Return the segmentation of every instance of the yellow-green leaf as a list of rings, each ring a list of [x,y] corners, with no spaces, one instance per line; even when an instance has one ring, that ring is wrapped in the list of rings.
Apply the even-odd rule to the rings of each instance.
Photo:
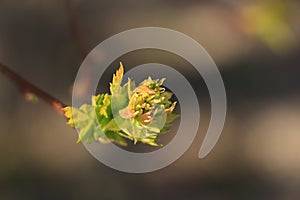
[[[122,80],[124,72],[124,68],[123,67],[122,62],[120,62],[120,67],[113,76],[113,79],[111,84],[110,85],[110,91],[112,95],[116,89],[116,88],[120,87]]]

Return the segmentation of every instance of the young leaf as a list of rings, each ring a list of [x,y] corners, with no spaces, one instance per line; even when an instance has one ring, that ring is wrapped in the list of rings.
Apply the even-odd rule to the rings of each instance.
[[[90,105],[84,104],[79,109],[75,108],[72,108],[68,107],[64,108],[65,114],[65,116],[69,118],[70,119],[68,123],[69,124],[76,128],[80,130],[79,136],[77,142],[84,142],[89,143],[93,142],[99,138],[103,138],[105,139],[106,137],[101,128],[97,120],[96,111],[95,112],[95,107]]]
[[[107,94],[105,94],[103,100],[102,105],[100,107],[100,115],[102,115],[106,118],[108,118],[108,109],[111,109],[109,108],[111,103],[110,96]]]
[[[110,85],[110,91],[113,96],[113,92],[114,94],[115,90],[118,90],[121,84],[123,76],[124,70],[122,63],[121,61],[120,63],[120,68],[115,72],[117,73],[113,75],[113,79],[111,84]]]
[[[114,142],[122,146],[127,146],[127,143],[125,139],[117,132],[112,131],[108,131],[105,133],[108,139],[112,142]]]

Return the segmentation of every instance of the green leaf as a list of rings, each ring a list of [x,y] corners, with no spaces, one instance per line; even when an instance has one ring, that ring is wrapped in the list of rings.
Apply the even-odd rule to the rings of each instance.
[[[162,130],[161,129],[161,134],[167,133],[166,132],[170,129],[168,128],[172,125],[173,121],[179,117],[181,116],[178,114],[170,113],[172,114],[168,114],[168,116],[166,120],[165,124]]]
[[[65,116],[71,120],[67,123],[80,130],[77,143],[78,142],[83,142],[90,143],[95,141],[99,138],[103,138],[105,139],[106,137],[101,128],[97,120],[96,111],[95,112],[95,107],[90,105],[84,104],[79,109],[71,107],[67,107],[63,110],[65,110]]]
[[[93,96],[92,97],[92,105],[95,106],[99,105],[103,105],[103,101],[105,94],[99,94],[101,95]]]
[[[100,109],[99,112],[100,110],[100,115],[102,115],[106,118],[108,118],[108,112],[109,114],[108,110],[110,106],[111,102],[110,97],[108,94],[105,94],[103,100],[101,107],[100,105]]]
[[[117,132],[112,131],[108,131],[105,133],[108,139],[112,142],[114,142],[122,146],[127,146],[127,143],[123,137]]]
[[[120,61],[120,68],[115,72],[117,73],[113,75],[113,79],[111,84],[110,85],[110,91],[112,95],[116,90],[118,90],[121,84],[123,76],[124,70],[122,63]]]
[[[179,114],[171,113],[167,116],[167,118],[165,124],[165,126],[170,126],[176,118],[180,117],[180,115]]]
[[[110,131],[121,131],[120,127],[118,125],[114,119],[112,119],[106,124],[105,129],[106,129]]]

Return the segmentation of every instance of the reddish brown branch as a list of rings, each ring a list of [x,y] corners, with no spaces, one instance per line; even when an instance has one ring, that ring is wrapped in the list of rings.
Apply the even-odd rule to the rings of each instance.
[[[65,114],[62,110],[66,105],[46,92],[42,90],[38,87],[34,85],[10,69],[6,66],[0,62],[0,73],[8,78],[18,86],[20,90],[24,95],[26,97],[30,96],[31,93],[35,95],[49,104],[60,114]],[[84,58],[88,54],[89,50],[87,43],[84,36],[84,29],[83,29],[77,14],[76,7],[73,0],[66,0],[66,10],[71,31],[77,46],[81,53]]]
[[[60,101],[44,91],[39,88],[23,78],[19,75],[10,69],[6,66],[4,64],[0,63],[0,73],[7,77],[8,78],[17,85],[25,97],[29,94],[31,93],[35,95],[39,98],[43,100],[52,106],[52,108],[56,110],[59,114],[63,114],[62,108],[66,106],[65,104]]]

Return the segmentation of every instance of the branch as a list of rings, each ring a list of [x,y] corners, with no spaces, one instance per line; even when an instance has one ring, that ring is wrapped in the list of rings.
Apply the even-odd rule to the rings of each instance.
[[[61,109],[67,106],[66,105],[60,101],[44,91],[39,88],[23,78],[19,75],[10,69],[6,66],[4,64],[0,63],[0,73],[4,75],[18,86],[20,90],[26,98],[29,94],[33,94],[52,106],[52,108],[60,114],[64,114],[64,111]]]
[[[16,73],[0,62],[0,73],[5,76],[17,85],[25,97],[29,97],[32,93],[33,94],[44,101],[52,106],[52,108],[60,114],[65,114],[62,110],[63,107],[66,107],[66,105],[46,92],[42,90],[38,87],[26,80],[22,77]],[[77,14],[76,11],[76,7],[73,0],[66,0],[66,10],[71,31],[75,41],[83,57],[87,55],[89,51],[89,49],[84,36],[84,29],[83,29]]]
[[[84,58],[89,54],[90,50],[86,37],[84,28],[82,22],[78,13],[78,1],[74,0],[65,0],[65,12],[67,17],[69,29],[70,29],[73,39],[80,53],[82,58]],[[83,82],[81,83],[84,88],[89,88],[92,83],[91,82],[89,78],[88,78]],[[91,71],[88,69],[84,69],[83,73],[85,77],[91,77]]]
[[[89,53],[89,49],[87,43],[87,42],[84,36],[84,30],[81,23],[77,13],[76,7],[74,1],[75,0],[66,0],[65,5],[67,7],[65,7],[68,20],[70,29],[77,46],[80,51],[81,55],[84,57]]]

